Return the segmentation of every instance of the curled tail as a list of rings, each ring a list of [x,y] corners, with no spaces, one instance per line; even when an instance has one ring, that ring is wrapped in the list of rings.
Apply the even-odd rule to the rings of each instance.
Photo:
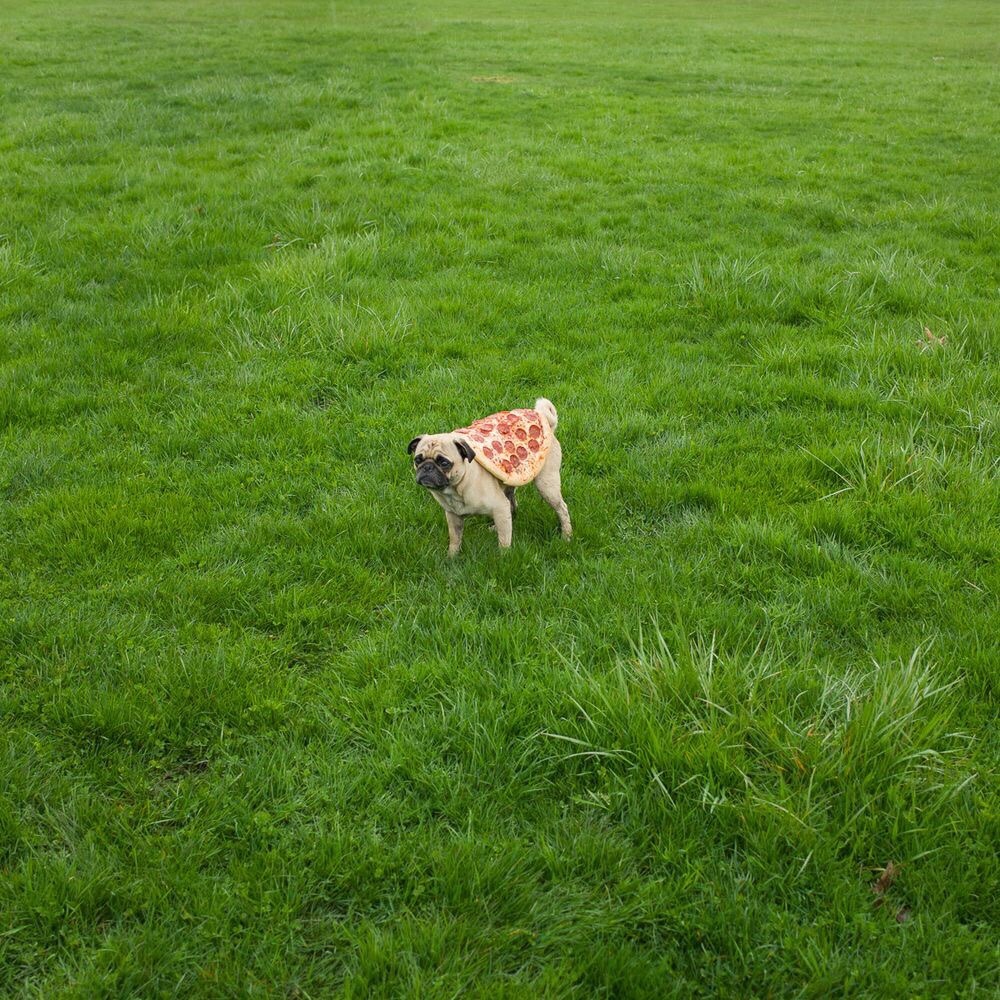
[[[552,402],[546,398],[542,397],[537,399],[534,405],[534,409],[540,413],[546,420],[553,431],[557,428],[558,418],[556,409]]]

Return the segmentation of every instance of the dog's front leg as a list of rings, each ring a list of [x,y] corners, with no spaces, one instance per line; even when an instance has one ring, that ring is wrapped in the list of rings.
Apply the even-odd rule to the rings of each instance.
[[[505,549],[510,548],[512,537],[512,515],[510,501],[503,495],[501,503],[494,508],[492,514],[500,548]]]
[[[449,534],[449,544],[448,553],[449,557],[454,557],[459,551],[461,547],[464,528],[464,517],[445,510]]]

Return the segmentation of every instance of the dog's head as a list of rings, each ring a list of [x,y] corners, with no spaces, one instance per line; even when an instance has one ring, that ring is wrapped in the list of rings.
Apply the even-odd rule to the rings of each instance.
[[[423,435],[413,439],[408,446],[408,451],[413,458],[417,484],[430,489],[443,489],[449,486],[456,486],[464,477],[467,463],[474,461],[475,454],[470,445],[463,439],[451,434]]]

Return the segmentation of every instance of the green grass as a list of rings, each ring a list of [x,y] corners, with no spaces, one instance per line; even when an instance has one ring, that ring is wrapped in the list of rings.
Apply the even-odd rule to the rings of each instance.
[[[902,2],[426,3],[5,1],[0,14],[0,989],[2,997],[500,996],[995,996],[1000,986],[1000,867],[998,349],[1000,14],[992,0]],[[460,559],[448,565],[442,512],[413,484],[405,443],[545,393],[557,403],[575,540],[566,546],[541,498],[525,492],[508,555],[484,522],[470,525]],[[870,886],[890,860],[900,871],[879,907]],[[948,343],[921,349],[925,325]]]

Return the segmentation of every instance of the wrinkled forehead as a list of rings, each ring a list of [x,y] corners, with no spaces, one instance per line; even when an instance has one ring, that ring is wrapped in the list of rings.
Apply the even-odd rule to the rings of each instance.
[[[427,457],[433,457],[439,454],[444,454],[450,456],[456,451],[453,440],[450,435],[427,435],[422,438],[417,448],[417,452]]]

